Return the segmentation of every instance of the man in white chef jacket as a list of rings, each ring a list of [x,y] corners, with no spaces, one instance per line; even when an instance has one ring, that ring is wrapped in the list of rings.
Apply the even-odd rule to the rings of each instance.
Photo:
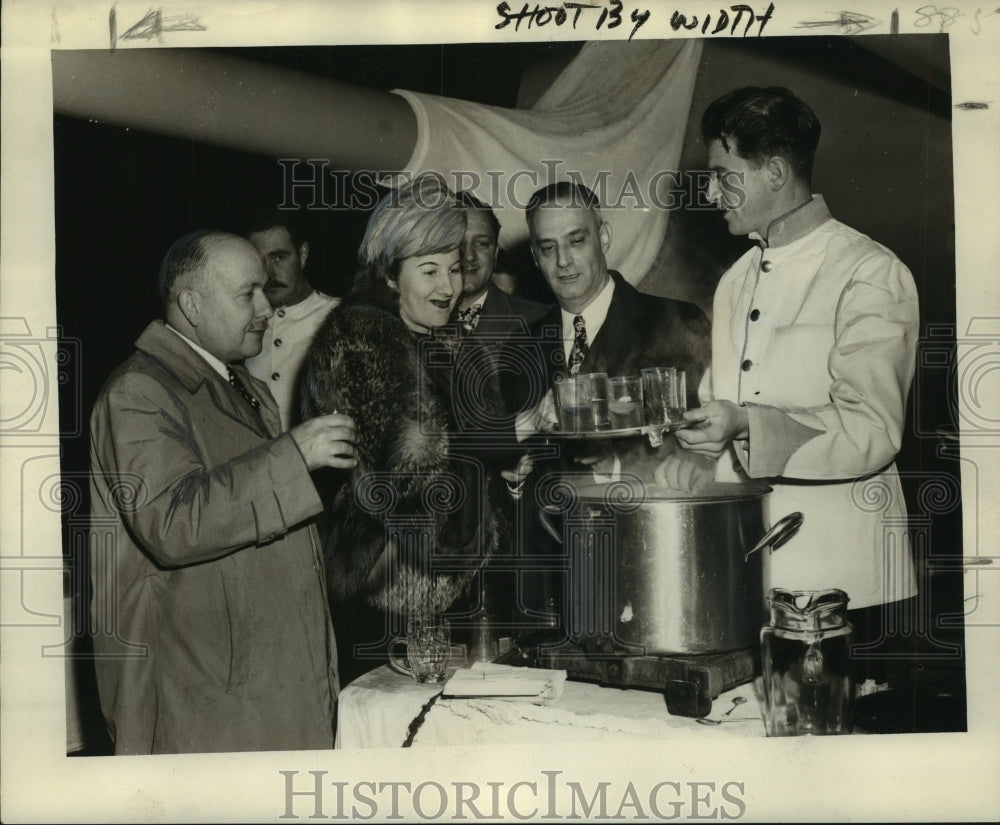
[[[701,124],[711,173],[710,197],[722,211],[730,234],[748,236],[757,243],[723,275],[714,298],[711,366],[699,388],[703,406],[686,414],[689,419],[707,418],[702,426],[676,433],[684,448],[718,457],[717,479],[761,478],[774,488],[770,500],[771,521],[798,510],[806,517],[797,536],[765,559],[765,587],[812,590],[839,588],[846,592],[858,642],[868,637],[870,654],[875,657],[885,605],[915,596],[916,586],[906,527],[906,506],[893,461],[901,445],[908,390],[913,376],[918,325],[917,293],[910,272],[891,251],[832,217],[822,196],[811,192],[811,171],[821,126],[809,107],[786,89],[748,87],[733,91],[708,106]],[[672,471],[669,465],[660,467],[661,479]]]
[[[293,214],[286,212],[256,214],[247,229],[247,238],[263,256],[267,265],[268,278],[264,291],[275,311],[264,337],[260,354],[247,360],[245,364],[250,373],[266,383],[278,404],[282,428],[286,430],[299,421],[298,379],[303,362],[316,331],[328,314],[339,302],[339,298],[333,298],[313,288],[304,273],[309,254],[309,244],[304,239]]]

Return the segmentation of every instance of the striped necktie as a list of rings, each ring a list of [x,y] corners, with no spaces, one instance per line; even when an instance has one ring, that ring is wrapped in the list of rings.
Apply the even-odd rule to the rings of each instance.
[[[260,407],[259,400],[252,395],[231,365],[227,364],[226,366],[229,377],[229,382],[240,394],[244,398],[254,411],[259,413]]]
[[[583,316],[578,315],[573,318],[573,325],[575,333],[572,347],[569,358],[569,371],[572,376],[578,374],[588,352],[589,348],[587,340],[587,335]]]

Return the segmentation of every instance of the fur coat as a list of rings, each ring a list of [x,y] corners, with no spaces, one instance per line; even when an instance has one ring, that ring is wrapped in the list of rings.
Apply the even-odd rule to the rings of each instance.
[[[506,521],[498,503],[503,495],[496,464],[501,454],[484,447],[513,429],[504,418],[499,383],[473,339],[448,326],[424,337],[409,330],[397,313],[354,296],[330,313],[316,334],[304,369],[302,386],[303,412],[307,418],[336,411],[350,415],[356,423],[358,463],[328,503],[328,529],[324,549],[330,596],[335,605],[361,592],[374,607],[408,615],[444,611],[465,589],[477,571],[506,539]]]

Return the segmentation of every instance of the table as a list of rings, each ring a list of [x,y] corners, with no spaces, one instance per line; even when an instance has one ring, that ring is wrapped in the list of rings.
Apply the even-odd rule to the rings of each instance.
[[[660,741],[697,732],[700,737],[765,737],[759,681],[738,686],[716,698],[708,718],[719,719],[725,711],[733,710],[720,725],[708,726],[692,718],[669,715],[662,692],[604,687],[588,683],[567,681],[561,696],[552,705],[539,705],[520,700],[440,698],[442,684],[420,684],[383,666],[356,679],[341,691],[338,709],[337,748],[400,748],[408,738],[410,727],[425,706],[430,705],[411,742],[412,746],[526,744],[596,741]],[[733,700],[739,696],[745,701],[734,708]]]

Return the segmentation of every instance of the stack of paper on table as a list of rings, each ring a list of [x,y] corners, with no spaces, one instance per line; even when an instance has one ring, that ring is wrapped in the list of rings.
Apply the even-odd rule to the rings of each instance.
[[[550,704],[558,699],[562,692],[567,677],[566,670],[528,668],[479,662],[466,669],[457,669],[445,684],[442,694],[443,698],[492,698]]]

